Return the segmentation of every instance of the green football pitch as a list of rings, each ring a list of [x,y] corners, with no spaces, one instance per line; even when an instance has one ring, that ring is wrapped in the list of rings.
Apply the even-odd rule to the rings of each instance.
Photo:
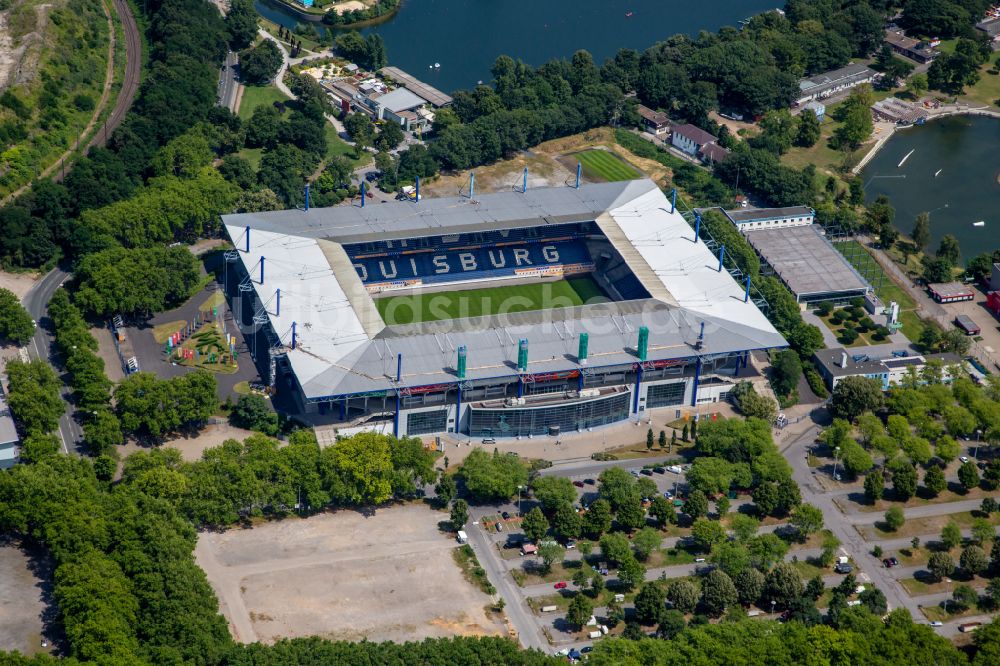
[[[456,291],[449,291],[425,294],[389,296],[375,299],[375,303],[385,322],[390,325],[397,325],[436,320],[475,317],[565,307],[574,307],[582,304],[609,300],[591,277],[580,277],[552,282]]]
[[[617,181],[631,180],[640,176],[632,167],[610,152],[603,150],[587,150],[574,155],[582,165],[586,175],[591,178],[610,182]]]

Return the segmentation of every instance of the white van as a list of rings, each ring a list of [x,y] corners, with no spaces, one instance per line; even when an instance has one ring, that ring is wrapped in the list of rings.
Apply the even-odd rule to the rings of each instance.
[[[461,544],[466,544],[468,540],[467,535],[465,531],[460,530],[457,534],[457,542]]]
[[[683,472],[682,468],[677,465],[673,465],[668,467],[667,466],[667,470],[675,474],[682,474]]]

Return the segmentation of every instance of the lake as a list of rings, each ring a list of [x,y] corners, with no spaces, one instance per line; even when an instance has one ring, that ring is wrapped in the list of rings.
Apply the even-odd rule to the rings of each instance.
[[[932,237],[931,250],[935,250],[941,237],[951,233],[959,240],[964,260],[1000,246],[1000,152],[1000,119],[977,116],[952,116],[896,132],[863,171],[866,195],[869,202],[880,194],[888,195],[896,212],[896,226],[905,233],[912,233],[915,217],[922,212],[929,212]],[[973,223],[982,220],[987,224],[974,228]],[[897,165],[909,154],[902,166]]]
[[[360,33],[378,32],[384,38],[390,63],[446,92],[490,81],[490,69],[497,56],[504,54],[536,66],[556,57],[570,58],[576,50],[587,49],[599,64],[622,48],[642,50],[676,33],[696,34],[702,30],[714,31],[723,25],[736,25],[740,20],[782,4],[773,0],[714,0],[693,4],[684,0],[473,0],[404,0],[395,17],[379,25],[362,29]],[[256,9],[268,19],[290,28],[296,24],[296,18],[272,0],[255,0]],[[312,24],[322,31],[322,24]]]

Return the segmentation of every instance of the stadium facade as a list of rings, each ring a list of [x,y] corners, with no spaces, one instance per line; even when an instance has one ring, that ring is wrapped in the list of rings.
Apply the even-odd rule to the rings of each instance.
[[[229,215],[222,219],[235,248],[226,255],[226,290],[259,367],[279,393],[292,399],[300,412],[345,428],[379,422],[399,436],[459,432],[478,437],[509,437],[581,430],[638,417],[655,407],[685,408],[722,400],[747,366],[749,352],[787,346],[751,297],[749,283],[739,284],[652,180],[631,181],[369,205]],[[390,317],[393,307],[447,301],[525,284],[542,299],[506,298],[470,317],[443,306],[430,316]],[[580,304],[545,298],[546,290],[567,279],[593,284],[601,296]]]

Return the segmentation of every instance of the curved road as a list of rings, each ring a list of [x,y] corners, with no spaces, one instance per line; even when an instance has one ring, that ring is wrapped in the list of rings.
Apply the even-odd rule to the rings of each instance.
[[[24,299],[23,304],[31,316],[38,324],[33,337],[27,348],[32,359],[42,359],[55,366],[53,359],[54,352],[53,347],[54,337],[50,334],[51,322],[47,320],[47,306],[53,294],[71,274],[57,268],[48,273],[35,283]],[[63,382],[61,393],[66,409],[59,421],[58,433],[65,453],[76,453],[77,446],[83,439],[82,427],[72,418],[71,389]]]

